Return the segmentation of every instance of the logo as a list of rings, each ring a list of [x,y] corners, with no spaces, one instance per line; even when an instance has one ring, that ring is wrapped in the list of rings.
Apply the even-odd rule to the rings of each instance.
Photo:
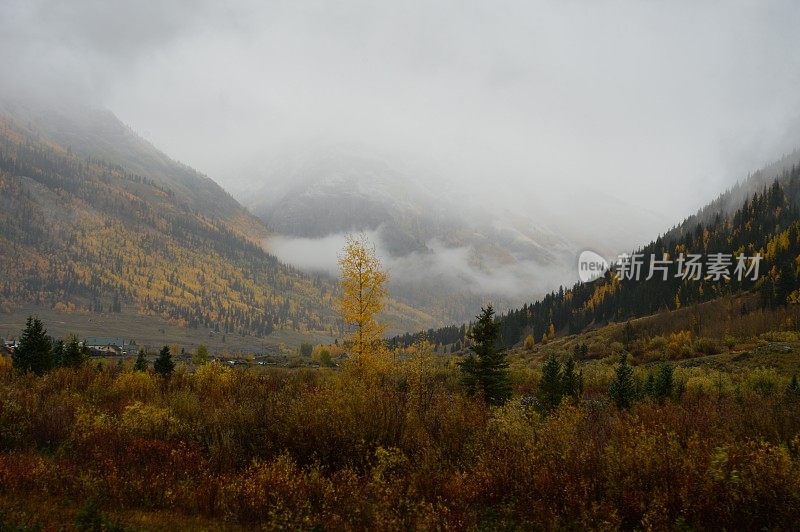
[[[609,262],[599,254],[589,250],[584,250],[578,258],[578,271],[579,279],[583,282],[589,282],[603,275],[610,267]]]

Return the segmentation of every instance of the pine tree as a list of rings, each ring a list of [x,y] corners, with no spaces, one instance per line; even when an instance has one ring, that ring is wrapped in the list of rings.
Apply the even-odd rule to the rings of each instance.
[[[542,407],[545,412],[550,412],[560,404],[563,394],[562,370],[561,365],[554,354],[550,354],[542,367],[542,376],[538,386],[539,392],[539,397]]]
[[[148,362],[146,358],[146,354],[143,347],[139,349],[137,357],[134,366],[134,371],[146,371],[148,367]]]
[[[76,368],[82,365],[88,358],[87,349],[78,342],[77,338],[73,335],[68,340],[63,349],[60,364],[61,366],[66,367]]]
[[[466,391],[469,396],[473,396],[477,393],[479,386],[479,364],[474,352],[470,352],[464,359],[458,363],[462,374],[461,383],[466,389]]]
[[[674,385],[674,379],[673,368],[668,362],[661,362],[658,373],[654,380],[653,387],[653,396],[657,398],[666,398],[672,396]]]
[[[174,361],[173,361],[169,346],[164,345],[161,350],[158,357],[154,363],[154,370],[163,377],[167,378],[173,373],[175,365]]]
[[[41,321],[36,317],[31,316],[27,319],[26,326],[21,337],[18,348],[13,355],[12,361],[14,366],[22,371],[30,371],[38,375],[41,375],[53,367],[52,343]]]
[[[463,375],[462,381],[471,393],[481,392],[485,401],[493,405],[502,405],[510,399],[512,392],[506,359],[503,351],[496,349],[494,344],[499,335],[500,327],[494,318],[494,309],[489,304],[476,318],[476,322],[469,333],[469,337],[474,343],[470,348],[472,352],[466,359],[459,364]]]
[[[561,387],[563,396],[572,398],[574,400],[579,399],[583,391],[583,379],[582,372],[575,372],[575,361],[573,357],[568,357],[564,365],[561,380],[562,385]]]
[[[627,360],[627,353],[623,353],[620,358],[620,361],[615,370],[615,376],[610,386],[609,392],[612,399],[619,409],[628,409],[632,404],[636,394],[635,382],[633,376],[633,369]]]
[[[63,365],[63,361],[65,346],[64,341],[59,339],[52,342],[51,349],[51,353],[52,367],[60,367]]]

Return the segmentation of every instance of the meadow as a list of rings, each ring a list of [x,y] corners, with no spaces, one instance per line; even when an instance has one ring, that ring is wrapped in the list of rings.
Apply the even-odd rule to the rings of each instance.
[[[579,398],[566,398],[552,411],[542,411],[535,398],[541,377],[541,354],[520,351],[510,357],[513,398],[498,408],[463,392],[455,356],[434,355],[429,345],[422,344],[391,356],[381,367],[367,368],[343,361],[337,369],[229,368],[215,361],[195,368],[181,363],[167,380],[150,371],[134,371],[130,363],[59,368],[40,376],[14,371],[8,358],[0,358],[0,529],[228,529],[277,528],[327,530],[474,529],[790,529],[800,514],[800,396],[784,369],[763,367],[680,367],[685,359],[673,361],[675,383],[667,397],[654,398],[639,394],[630,409],[618,409],[608,395],[616,364],[613,356],[578,361],[584,384]],[[642,356],[633,373],[638,386],[644,386],[650,368]],[[783,333],[785,338],[797,343],[796,333]],[[769,339],[752,338],[755,347]]]

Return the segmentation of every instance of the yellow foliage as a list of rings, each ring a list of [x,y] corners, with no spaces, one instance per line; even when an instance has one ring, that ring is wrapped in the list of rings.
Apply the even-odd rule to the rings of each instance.
[[[682,356],[687,355],[687,351],[691,349],[693,338],[691,331],[679,331],[669,335],[667,343],[667,352],[670,358],[678,358]]]
[[[144,400],[153,397],[156,393],[158,389],[157,379],[149,373],[138,371],[122,373],[113,383],[113,389],[118,395],[131,398],[138,400]]]
[[[194,378],[199,390],[203,391],[204,393],[213,397],[217,397],[223,393],[230,383],[232,379],[232,370],[216,360],[198,367],[194,374]]]
[[[384,308],[387,295],[386,283],[388,278],[375,254],[374,247],[370,246],[365,236],[357,238],[348,236],[344,251],[339,261],[341,271],[340,282],[343,293],[338,304],[343,321],[348,325],[354,326],[354,330],[348,336],[347,341],[354,358],[359,364],[368,363],[370,358],[381,359],[375,362],[381,364],[386,358],[386,351],[383,345],[383,334],[386,326],[376,320],[377,316]]]
[[[114,418],[106,412],[98,412],[90,408],[81,407],[76,411],[72,428],[73,437],[78,441],[86,439],[96,432],[103,432],[113,430],[116,424]]]
[[[0,376],[8,375],[12,372],[13,368],[12,360],[8,357],[0,355]]]
[[[177,432],[177,419],[171,415],[168,409],[151,404],[145,404],[139,401],[137,401],[132,404],[125,407],[120,424],[121,428],[128,433],[143,437],[164,438],[169,438]]]
[[[529,334],[525,339],[524,342],[524,348],[528,351],[532,351],[534,347],[535,341],[532,335]]]

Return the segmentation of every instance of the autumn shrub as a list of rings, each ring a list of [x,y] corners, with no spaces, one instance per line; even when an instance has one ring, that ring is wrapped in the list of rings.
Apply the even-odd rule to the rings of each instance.
[[[27,523],[47,529],[72,528],[76,512],[92,499],[103,516],[120,511],[204,517],[211,528],[366,529],[791,529],[800,510],[800,399],[786,392],[789,377],[769,368],[729,373],[707,367],[674,367],[675,394],[665,401],[638,397],[626,411],[618,410],[607,394],[618,360],[582,362],[585,401],[563,402],[545,417],[530,402],[526,392],[535,388],[539,367],[517,367],[516,397],[500,408],[464,394],[452,363],[422,348],[370,376],[356,370],[253,368],[237,370],[209,363],[191,373],[176,372],[168,383],[146,373],[88,367],[37,376],[12,374],[0,385],[0,507],[48,504],[63,521]],[[641,386],[651,368],[637,365],[633,378]],[[141,528],[159,528],[157,520]]]
[[[785,387],[784,380],[779,376],[775,370],[766,368],[756,368],[747,373],[743,380],[744,387],[761,395],[771,395]]]
[[[738,344],[738,339],[731,335],[727,334],[722,337],[722,342],[729,351],[732,351]]]
[[[271,462],[256,461],[241,474],[233,476],[224,483],[220,495],[220,508],[223,514],[240,522],[260,522],[272,527],[301,528],[310,519],[313,511],[320,509],[319,501],[315,509],[311,500],[318,499],[323,502],[325,497],[313,496],[304,473],[289,456],[283,456]]]
[[[584,388],[585,396],[590,397],[605,394],[614,376],[614,370],[612,365],[613,359],[609,358],[607,363],[593,362],[583,365],[581,369],[583,373]]]
[[[702,355],[715,355],[721,353],[722,349],[718,341],[710,338],[703,337],[696,340],[694,344],[694,350],[697,354]]]
[[[659,335],[651,338],[648,342],[648,350],[658,352],[662,354],[665,353],[668,345],[668,340],[664,337]]]
[[[691,331],[679,331],[670,334],[667,340],[667,353],[671,359],[685,358],[690,357],[693,353],[693,335]]]
[[[34,399],[26,396],[27,394],[19,393],[11,387],[5,390],[0,389],[0,450],[18,449],[32,444],[31,431],[32,427],[31,404]]]
[[[768,342],[780,342],[784,343],[800,341],[800,333],[794,330],[788,330],[784,331],[771,331],[761,334],[759,338]]]
[[[0,379],[5,380],[9,378],[13,370],[13,365],[10,357],[0,355]]]
[[[608,354],[608,343],[605,339],[601,338],[597,338],[588,344],[587,348],[588,350],[588,356],[591,358],[600,358]]]
[[[755,440],[720,445],[711,449],[702,462],[692,464],[696,482],[688,483],[682,502],[685,519],[701,528],[716,529],[780,529],[787,523],[795,522],[800,508],[800,463],[791,457],[785,447]]]
[[[216,401],[220,400],[227,390],[232,380],[232,369],[224,366],[218,359],[198,367],[194,374],[195,383],[200,393],[212,401]]]
[[[159,383],[154,375],[146,372],[136,371],[122,373],[114,381],[112,387],[113,392],[119,397],[129,400],[144,401],[152,400],[158,392],[159,388]]]
[[[173,438],[178,433],[178,420],[169,409],[137,401],[125,407],[118,424],[122,430],[135,437],[165,440]]]
[[[638,423],[635,417],[626,422],[616,424],[609,442],[604,449],[602,463],[603,492],[610,501],[616,501],[615,507],[624,528],[633,528],[652,515],[675,515],[680,507],[680,492],[674,489],[674,480],[682,475],[684,466],[681,458],[684,453],[678,441],[676,434],[667,430],[656,430],[647,428]]]

